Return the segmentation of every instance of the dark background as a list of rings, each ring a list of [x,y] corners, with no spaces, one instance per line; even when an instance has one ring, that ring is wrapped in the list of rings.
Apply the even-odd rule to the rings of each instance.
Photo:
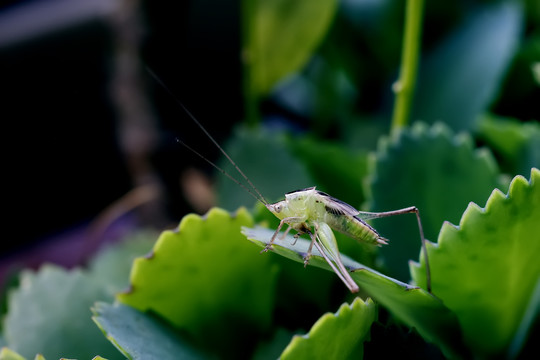
[[[108,1],[28,1],[23,2],[4,2],[0,10],[0,26],[5,30],[0,37],[1,118],[3,126],[4,221],[7,234],[1,244],[0,253],[4,256],[38,242],[78,233],[102,211],[136,185],[144,184],[149,174],[157,178],[149,181],[170,185],[164,197],[166,211],[158,216],[139,217],[134,221],[159,227],[191,210],[179,194],[178,177],[187,164],[196,160],[175,142],[175,137],[187,137],[192,145],[203,141],[202,134],[195,131],[182,110],[146,71],[146,66],[152,69],[196,116],[200,118],[219,140],[228,134],[231,124],[241,118],[240,88],[239,29],[230,25],[238,23],[238,2],[187,1],[159,4],[146,1],[130,9],[111,7]],[[121,136],[130,136],[130,130],[138,125],[129,124],[129,112],[144,113],[150,140],[138,150],[123,148]],[[117,63],[126,53],[136,55],[131,63]],[[151,100],[146,107],[141,105],[134,94]],[[210,148],[205,156],[216,158],[217,152]],[[211,2],[215,11],[205,11]],[[137,135],[127,142],[137,144]]]
[[[45,1],[0,1],[0,86],[4,188],[2,199],[5,235],[0,245],[0,268],[19,256],[33,251],[39,260],[59,261],[65,265],[76,265],[85,255],[75,256],[66,244],[78,244],[80,253],[85,239],[119,224],[121,230],[147,225],[159,229],[175,226],[184,213],[196,210],[183,196],[179,178],[193,165],[209,176],[211,167],[178,144],[176,138],[183,140],[215,162],[219,152],[176,103],[178,99],[202,122],[221,144],[225,143],[234,124],[243,119],[240,13],[240,2],[231,0],[185,0],[178,2],[87,0],[49,0]],[[353,111],[362,110],[359,116],[384,114],[383,118],[389,119],[392,106],[391,83],[395,81],[400,59],[403,13],[402,2],[396,1],[371,9],[362,8],[357,23],[339,13],[321,51],[328,53],[339,49],[354,59],[352,77],[359,83],[356,96],[349,105]],[[538,88],[530,78],[528,63],[528,53],[521,52],[510,69],[491,111],[502,116],[512,116],[524,122],[538,117]],[[427,2],[423,38],[423,51],[428,52],[472,9],[485,2],[464,0],[456,2]],[[147,186],[158,191],[135,211],[128,205],[119,216],[107,217],[107,209],[132,190]],[[288,118],[306,124],[306,119],[265,99],[262,111],[285,111]],[[524,35],[533,38],[538,17],[531,11],[526,14]],[[159,76],[174,95],[170,95],[148,72],[148,67]],[[318,135],[335,134],[330,118]],[[331,116],[341,110],[337,99],[325,111]],[[48,257],[36,244],[51,248],[56,257]]]

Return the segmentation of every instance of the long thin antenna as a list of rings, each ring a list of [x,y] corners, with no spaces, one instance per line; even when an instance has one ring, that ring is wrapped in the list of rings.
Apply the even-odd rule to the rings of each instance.
[[[150,74],[169,94],[176,102],[188,115],[194,122],[207,136],[228,160],[248,183],[258,196],[258,198],[241,183],[236,179],[222,169],[180,140],[178,138],[177,141],[213,166],[229,178],[246,190],[259,201],[266,205],[269,203],[234,161],[196,118],[176,96],[172,92],[160,78],[148,67],[145,68]]]
[[[258,201],[262,202],[265,206],[267,204],[266,200],[264,198],[260,198],[257,196],[248,188],[242,183],[228,173],[220,167],[215,164],[194,149],[178,138],[176,138],[176,141],[198,156],[205,161],[211,165],[220,172],[245,190]]]

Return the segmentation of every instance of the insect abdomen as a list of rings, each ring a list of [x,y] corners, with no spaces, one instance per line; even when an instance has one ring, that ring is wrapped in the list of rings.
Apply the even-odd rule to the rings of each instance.
[[[356,216],[336,215],[329,213],[325,217],[325,221],[331,228],[344,234],[356,240],[370,244],[379,246],[387,243],[387,239],[380,236],[377,231],[364,221]]]

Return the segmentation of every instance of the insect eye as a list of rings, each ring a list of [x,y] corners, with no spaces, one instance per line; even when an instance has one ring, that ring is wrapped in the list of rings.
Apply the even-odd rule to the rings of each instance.
[[[277,213],[281,212],[282,208],[282,206],[280,205],[276,205],[275,208],[274,208]]]

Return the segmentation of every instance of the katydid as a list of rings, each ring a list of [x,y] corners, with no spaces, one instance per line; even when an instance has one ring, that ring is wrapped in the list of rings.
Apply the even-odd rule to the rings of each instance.
[[[363,212],[346,203],[312,187],[287,193],[284,200],[273,203],[269,203],[235,162],[188,109],[176,97],[175,99],[180,106],[213,143],[247,182],[250,188],[179,139],[177,141],[240,186],[261,203],[281,221],[267,245],[260,253],[270,250],[283,225],[287,224],[288,228],[282,236],[283,238],[292,229],[296,231],[295,240],[302,234],[308,234],[312,240],[304,260],[304,266],[308,265],[312,252],[313,246],[315,246],[334,271],[345,284],[351,292],[356,293],[359,289],[340,259],[337,242],[331,229],[338,231],[358,241],[379,246],[387,244],[387,240],[368,224],[366,220],[404,214],[412,213],[416,215],[426,267],[426,278],[427,290],[431,293],[431,283],[429,263],[423,230],[418,210],[415,206],[384,212]],[[152,76],[172,95],[170,91],[153,72],[149,70]]]
[[[358,241],[379,246],[387,244],[387,239],[383,238],[374,228],[367,224],[365,220],[410,213],[415,213],[417,218],[426,264],[427,290],[431,293],[429,264],[425,244],[425,240],[418,210],[415,206],[386,212],[360,212],[350,205],[323,192],[319,191],[314,187],[287,193],[284,200],[272,204],[264,203],[268,210],[281,220],[279,225],[263,252],[269,251],[283,225],[288,223],[287,233],[291,228],[297,231],[295,238],[305,233],[309,234],[311,238],[311,243],[303,262],[306,266],[311,256],[312,248],[319,236],[319,242],[334,244],[335,240],[334,236],[321,231],[321,225],[325,225]],[[341,262],[338,251],[333,258],[345,280],[342,279],[352,292],[357,292],[358,288]],[[325,258],[330,264],[329,259]]]

